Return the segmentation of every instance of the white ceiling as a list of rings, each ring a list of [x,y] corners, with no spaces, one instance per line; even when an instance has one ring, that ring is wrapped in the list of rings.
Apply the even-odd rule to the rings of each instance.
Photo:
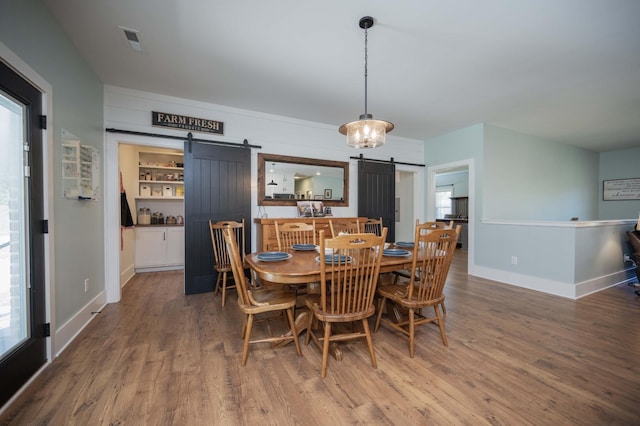
[[[295,0],[43,0],[101,80],[107,84],[336,125],[357,119],[364,111],[364,31],[357,26],[361,16],[374,16],[375,23],[369,34],[368,113],[395,124],[394,135],[424,140],[482,121],[543,138],[601,151],[640,146],[640,0],[333,0],[311,1]],[[144,51],[140,53],[131,50],[119,26],[137,30]]]

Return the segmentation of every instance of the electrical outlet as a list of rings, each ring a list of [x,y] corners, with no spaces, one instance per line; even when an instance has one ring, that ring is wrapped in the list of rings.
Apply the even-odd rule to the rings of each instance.
[[[84,281],[84,289],[85,293],[88,292],[89,284],[89,278],[86,278]]]
[[[517,256],[511,256],[511,264],[513,265],[517,265],[518,261],[518,260]]]

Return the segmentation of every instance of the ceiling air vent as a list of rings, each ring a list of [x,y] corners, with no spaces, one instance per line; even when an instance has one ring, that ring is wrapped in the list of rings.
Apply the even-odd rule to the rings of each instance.
[[[121,27],[118,28],[122,29],[129,44],[132,49],[137,52],[141,52],[142,51],[142,47],[138,37],[138,32],[139,31],[119,26]]]

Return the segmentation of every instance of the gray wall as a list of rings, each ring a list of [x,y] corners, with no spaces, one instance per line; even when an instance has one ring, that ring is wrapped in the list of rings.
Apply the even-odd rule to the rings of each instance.
[[[61,130],[65,129],[77,136],[83,144],[97,148],[101,156],[103,152],[103,86],[40,1],[36,0],[5,1],[0,2],[0,41],[52,86],[53,111],[49,112],[49,130],[53,135],[53,169],[50,175],[54,180],[54,191],[52,198],[55,214],[52,228],[54,232],[55,274],[55,326],[59,327],[69,320],[104,289],[103,201],[84,202],[62,199],[61,182]],[[84,278],[90,278],[89,292],[84,292]]]
[[[597,220],[597,206],[598,153],[563,144],[544,140],[493,126],[486,126],[484,145],[484,182],[483,219],[535,220],[569,220],[573,217],[578,217],[582,220]]]

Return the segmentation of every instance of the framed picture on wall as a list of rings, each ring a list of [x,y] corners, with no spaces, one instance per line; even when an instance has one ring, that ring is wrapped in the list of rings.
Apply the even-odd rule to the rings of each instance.
[[[628,200],[636,200],[640,199],[640,178],[630,178],[628,179],[604,180],[603,183],[603,201]]]
[[[332,189],[324,189],[324,199],[331,199],[332,197]]]

